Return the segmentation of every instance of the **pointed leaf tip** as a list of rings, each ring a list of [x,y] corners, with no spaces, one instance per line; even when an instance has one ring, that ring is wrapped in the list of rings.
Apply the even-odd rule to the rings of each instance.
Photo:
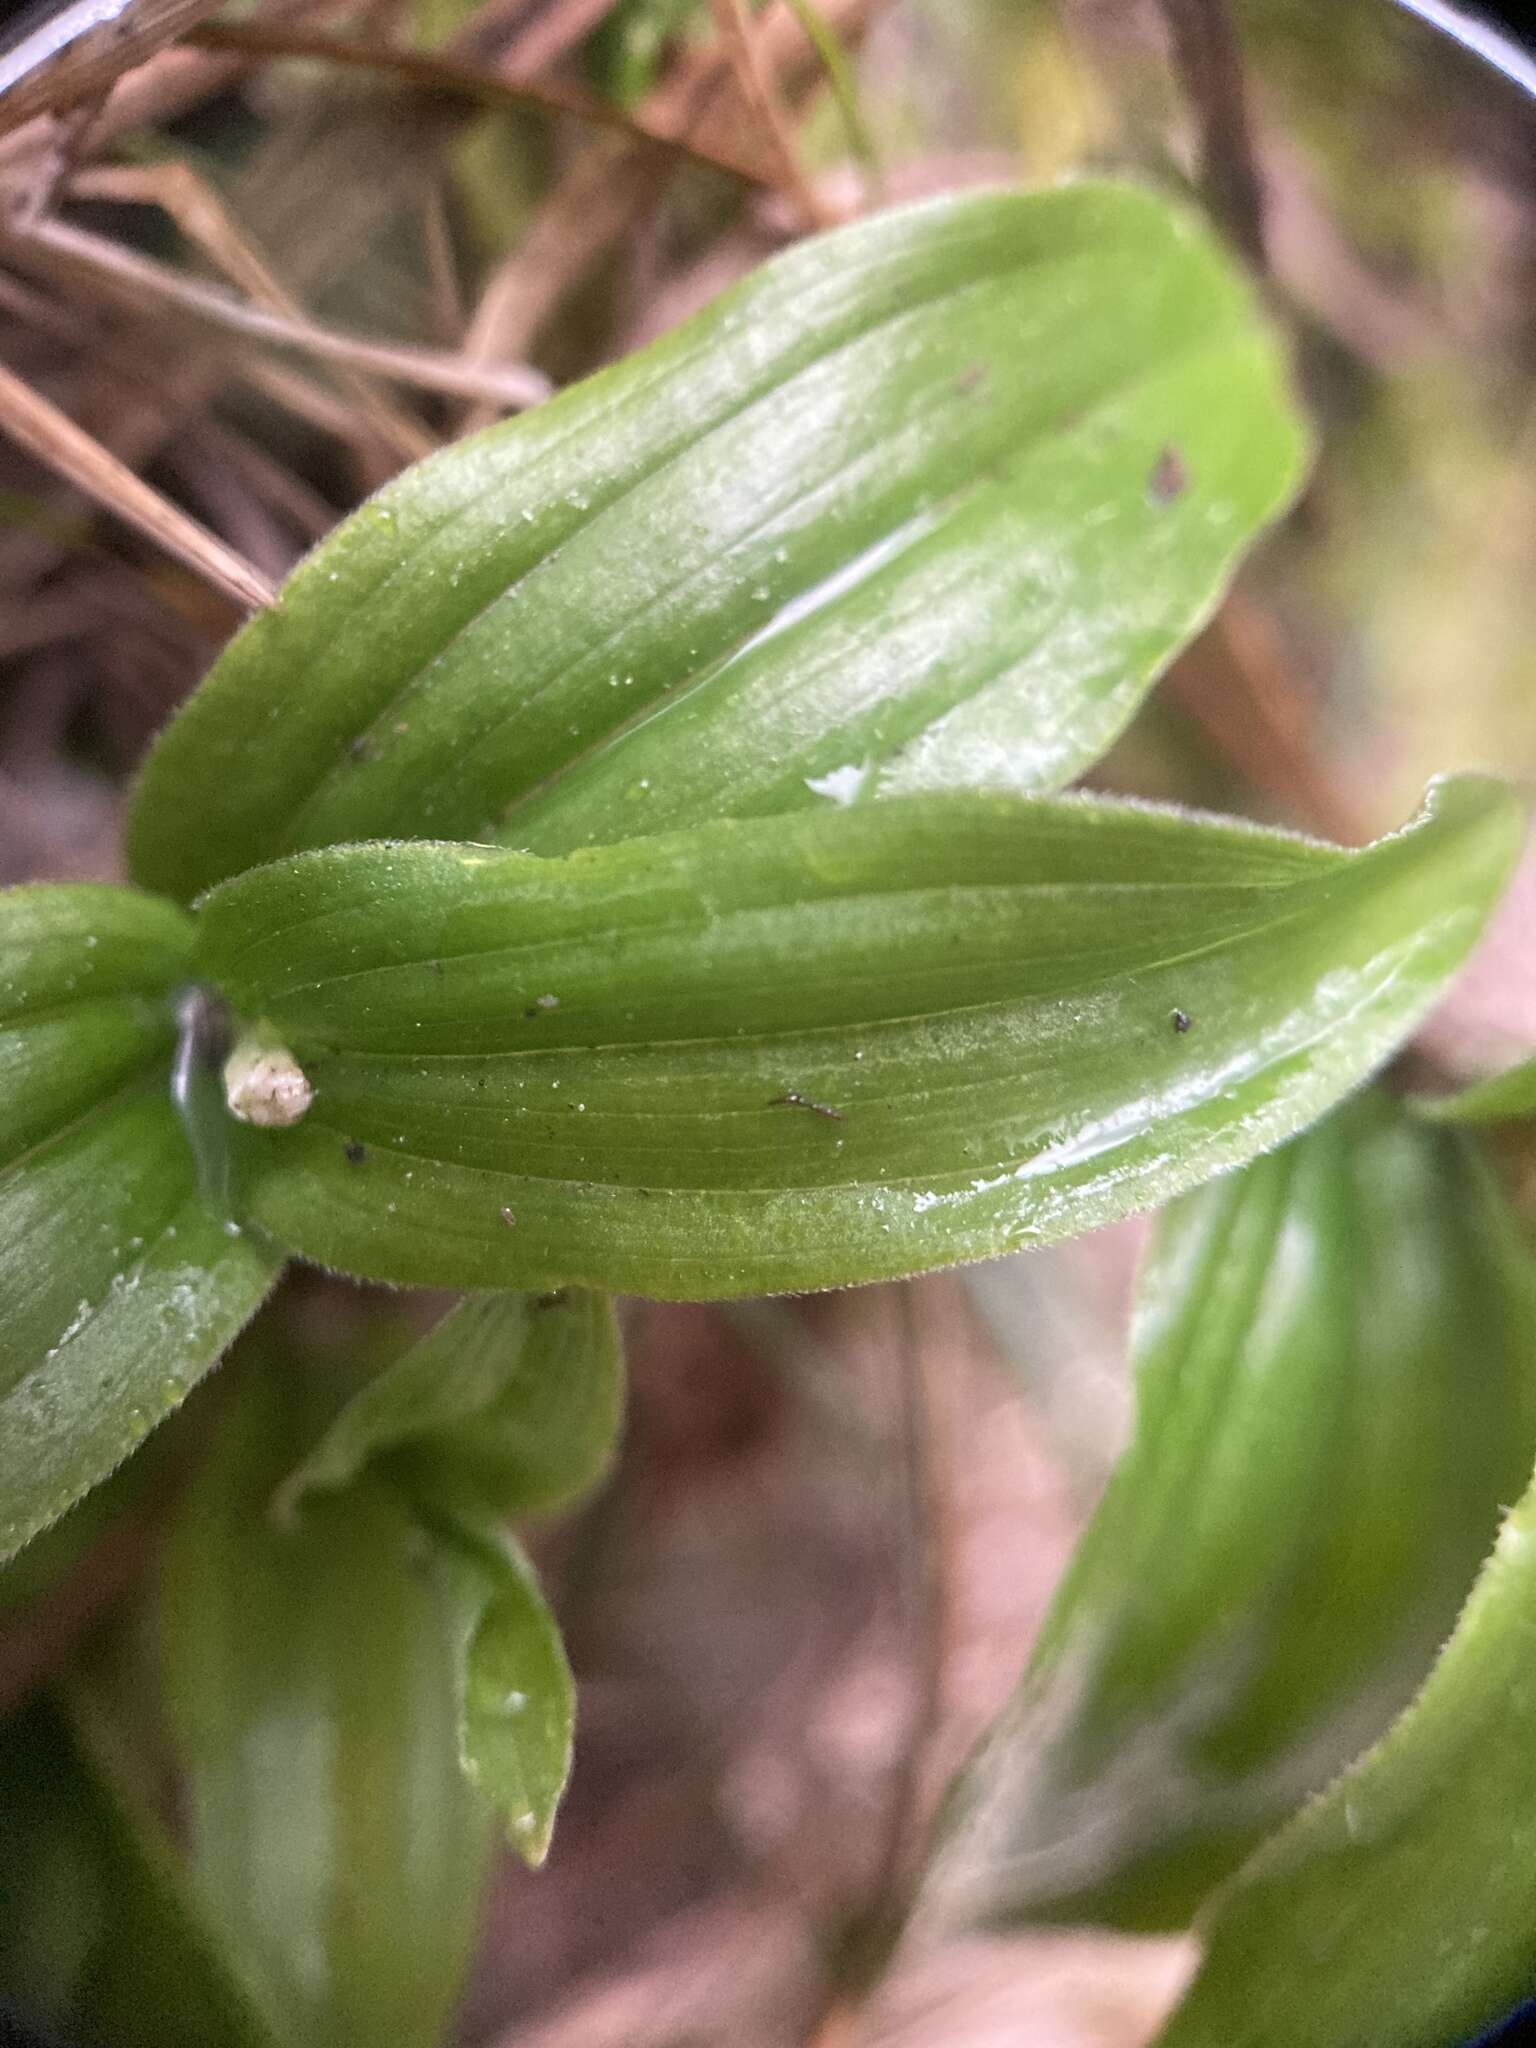
[[[371,1278],[454,1287],[579,1285],[694,1299],[873,1280],[1069,1235],[1163,1200],[1288,1138],[1363,1080],[1409,1033],[1472,945],[1515,857],[1520,809],[1496,782],[1441,782],[1411,827],[1358,852],[1158,810],[1088,801],[931,796],[760,821],[728,821],[547,860],[480,846],[409,843],[332,849],[276,863],[214,891],[201,918],[201,966],[244,1013],[270,1016],[315,1082],[315,1107],[292,1130],[238,1133],[248,1212],[296,1252]]]

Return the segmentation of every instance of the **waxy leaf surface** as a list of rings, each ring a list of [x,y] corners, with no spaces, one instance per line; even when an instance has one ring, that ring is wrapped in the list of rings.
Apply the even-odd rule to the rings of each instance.
[[[665,339],[539,409],[418,464],[371,500],[299,567],[274,606],[241,634],[159,744],[141,784],[129,839],[136,878],[182,899],[276,854],[356,839],[490,837],[546,853],[724,815],[764,814],[896,790],[1059,787],[1106,748],[1171,653],[1207,615],[1234,560],[1295,490],[1305,450],[1274,340],[1228,260],[1196,222],[1133,188],[1087,185],[1042,193],[976,192],[881,214],[792,248]]]
[[[1518,804],[1499,784],[1442,783],[1414,826],[1360,853],[1139,807],[939,796],[763,821],[724,822],[548,860],[473,846],[403,844],[329,849],[258,870],[214,892],[201,916],[200,966],[245,1015],[271,1019],[315,1085],[313,1109],[292,1129],[239,1134],[241,1211],[304,1256],[370,1277],[453,1287],[588,1285],[694,1298],[869,1281],[1064,1236],[1156,1203],[1292,1135],[1365,1077],[1408,1032],[1474,940],[1507,875],[1523,827]]]
[[[453,1636],[459,1623],[456,1595],[406,1505],[380,1481],[365,1474],[341,1496],[313,1495],[297,1531],[279,1531],[269,1511],[274,1490],[303,1448],[302,1401],[279,1372],[249,1373],[177,1517],[168,1550],[164,1591],[164,1689],[190,1798],[193,1865],[216,1924],[285,2040],[298,2048],[383,2040],[404,2048],[437,2048],[448,2024],[477,1922],[489,1835],[487,1808],[464,1780],[457,1755]]]
[[[269,2027],[201,1911],[188,1872],[123,1755],[122,1736],[78,1678],[67,1685],[66,1703],[38,1698],[0,1726],[0,1977],[10,2011],[84,2039],[110,2041],[124,2048],[278,2048],[281,2037]]]
[[[1177,1927],[1258,1842],[1381,1733],[1433,1664],[1536,1449],[1536,1318],[1502,1197],[1467,1139],[1424,1127],[1384,1094],[1367,1092],[1279,1151],[1182,1199],[1163,1213],[1141,1274],[1133,1333],[1136,1430],[1062,1586],[1019,1694],[971,1768],[957,1801],[950,1910],[974,1924],[1087,1919],[1138,1929]]]
[[[1166,2048],[1330,2048],[1443,2048],[1498,2019],[1536,1984],[1536,1693],[1530,1648],[1536,1629],[1536,1487],[1511,1512],[1450,1640],[1419,1696],[1381,1742],[1257,1852],[1213,1903],[1204,1967],[1161,2040]],[[1524,1327],[1526,1360],[1536,1357],[1536,1269],[1507,1221],[1501,1230],[1503,1314]],[[1483,1369],[1480,1356],[1467,1354],[1468,1379]]]
[[[269,1290],[278,1259],[204,1198],[186,1120],[171,1097],[178,991],[190,978],[191,925],[174,907],[124,890],[90,886],[38,886],[0,894],[0,1556],[8,1556],[112,1470],[218,1357]]]

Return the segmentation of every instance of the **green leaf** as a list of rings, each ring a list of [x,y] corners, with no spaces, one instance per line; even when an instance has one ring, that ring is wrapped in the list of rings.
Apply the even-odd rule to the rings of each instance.
[[[1141,1274],[1132,1345],[1137,1391],[1135,1435],[1076,1554],[1017,1697],[971,1769],[957,1806],[966,1818],[951,1853],[952,1911],[974,1923],[1088,1919],[1141,1930],[1179,1926],[1258,1841],[1382,1732],[1429,1669],[1536,1449],[1536,1315],[1502,1200],[1474,1148],[1458,1135],[1429,1130],[1375,1091],[1356,1099],[1292,1144],[1165,1211]]]
[[[272,1370],[248,1375],[172,1530],[165,1569],[164,1670],[168,1711],[186,1764],[195,1869],[219,1927],[260,1991],[282,2038],[300,2048],[385,2040],[398,2048],[435,2048],[445,2033],[475,1928],[489,1838],[487,1812],[458,1769],[453,1644],[459,1604],[403,1502],[366,1474],[338,1498],[315,1495],[297,1532],[279,1533],[267,1512],[273,1489],[304,1448],[300,1392]]]
[[[276,1272],[276,1255],[212,1208],[198,1190],[198,1162],[171,1091],[171,1056],[177,1040],[177,993],[190,977],[191,924],[173,907],[122,889],[64,886],[26,888],[0,894],[0,1383],[0,1560],[10,1555],[112,1470],[215,1361],[264,1297]]]
[[[243,1199],[251,1216],[302,1255],[369,1277],[456,1287],[590,1285],[668,1297],[711,1297],[873,1280],[1065,1236],[1164,1199],[1291,1136],[1367,1075],[1408,1032],[1472,943],[1511,866],[1523,828],[1518,804],[1500,785],[1468,780],[1439,785],[1415,826],[1360,853],[1137,807],[999,798],[925,798],[769,821],[723,822],[547,861],[485,848],[424,844],[331,849],[255,871],[213,893],[201,919],[201,963],[242,1011],[274,1020],[315,1083],[314,1108],[290,1130],[240,1132]]]
[[[89,1691],[76,1681],[60,1703],[37,1700],[0,1728],[0,1982],[30,2017],[130,2048],[276,2048],[277,2042],[197,1909],[184,1867],[123,1762],[121,1738]]]
[[[611,1459],[623,1411],[622,1363],[612,1303],[599,1294],[574,1291],[556,1296],[486,1295],[464,1300],[353,1398],[278,1492],[278,1513],[287,1520],[313,1490],[346,1486],[372,1461],[406,1449],[416,1459],[440,1465],[501,1517],[563,1506],[598,1483]]]
[[[1536,1493],[1534,1486],[1509,1517],[1450,1641],[1419,1696],[1382,1742],[1259,1851],[1214,1903],[1205,1964],[1162,2040],[1170,2048],[1441,2048],[1501,2016],[1536,1983],[1536,1776],[1536,1688],[1531,1679],[1531,1647],[1536,1624]],[[1536,1269],[1505,1221],[1498,1234],[1504,1316],[1524,1331],[1526,1361],[1536,1357]],[[1469,1347],[1466,1384],[1482,1369],[1483,1359]]]
[[[146,1444],[79,1500],[75,1506],[0,1567],[0,1630],[30,1609],[40,1617],[94,1552],[103,1558],[116,1552],[124,1541],[131,1548],[149,1526],[157,1499],[168,1491],[185,1446],[173,1423],[157,1429]]]
[[[82,1115],[153,1066],[161,1066],[176,1037],[173,991],[190,976],[191,922],[172,906],[127,890],[95,885],[38,885],[0,892],[0,1163],[8,1167],[34,1146]]]
[[[519,1545],[469,1492],[441,1484],[433,1495],[418,1490],[414,1503],[450,1574],[457,1602],[456,1659],[460,1759],[468,1777],[504,1815],[511,1844],[530,1866],[539,1867],[547,1856],[555,1818],[571,1769],[576,1707],[575,1687],[558,1627],[541,1593],[534,1570]]]
[[[616,0],[587,43],[588,60],[599,88],[631,107],[656,84],[670,44],[707,20],[708,0]]]
[[[1441,1098],[1420,1098],[1414,1105],[1420,1114],[1435,1121],[1479,1125],[1536,1116],[1536,1056],[1471,1087]]]
[[[489,1295],[465,1300],[349,1401],[275,1496],[276,1513],[285,1523],[326,1490],[355,1485],[370,1466],[393,1482],[429,1537],[452,1594],[451,1638],[459,1754],[467,1775],[504,1813],[513,1845],[531,1865],[543,1862],[571,1762],[575,1709],[574,1685],[557,1626],[539,1591],[533,1568],[500,1524],[505,1517],[564,1504],[596,1484],[611,1458],[622,1410],[621,1362],[613,1306],[604,1296],[574,1291],[554,1296]]]
[[[182,899],[276,854],[345,841],[401,836],[490,837],[546,854],[718,816],[775,813],[851,796],[966,786],[1047,789],[1070,779],[1115,737],[1172,651],[1207,617],[1232,562],[1295,490],[1304,450],[1275,341],[1222,252],[1194,221],[1134,189],[1086,185],[1037,194],[969,193],[879,215],[795,246],[665,339],[535,411],[435,456],[390,484],[299,567],[274,607],[247,627],[160,742],[140,785],[129,834],[135,876]]]

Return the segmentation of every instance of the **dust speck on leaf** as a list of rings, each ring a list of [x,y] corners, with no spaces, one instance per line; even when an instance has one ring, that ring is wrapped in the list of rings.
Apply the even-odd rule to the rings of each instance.
[[[1179,450],[1170,444],[1161,451],[1148,479],[1148,496],[1156,504],[1165,505],[1173,502],[1183,495],[1190,481],[1187,467]]]
[[[843,1121],[845,1113],[837,1107],[816,1101],[797,1091],[789,1091],[770,1100],[769,1107],[786,1107],[803,1109],[825,1119]]]

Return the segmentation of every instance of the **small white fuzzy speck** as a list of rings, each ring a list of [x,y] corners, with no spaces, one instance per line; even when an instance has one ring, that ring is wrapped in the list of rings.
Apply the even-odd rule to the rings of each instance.
[[[862,763],[850,763],[832,770],[823,776],[804,778],[807,787],[814,794],[825,797],[834,803],[843,806],[851,805],[861,793],[870,773],[871,763],[867,760]]]

